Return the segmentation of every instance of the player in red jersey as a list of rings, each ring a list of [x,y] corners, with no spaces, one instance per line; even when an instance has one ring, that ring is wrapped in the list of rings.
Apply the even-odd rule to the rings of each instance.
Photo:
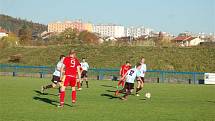
[[[126,64],[122,65],[120,71],[120,76],[122,77],[126,74],[129,69],[131,69],[131,65],[129,61],[126,61]],[[119,80],[117,88],[121,85],[123,87],[124,87],[125,81],[123,80]]]
[[[64,64],[61,68],[61,79],[63,82],[63,86],[61,87],[60,100],[60,105],[57,107],[63,107],[64,105],[65,91],[66,87],[70,85],[72,88],[72,92],[71,96],[72,100],[72,103],[75,103],[76,101],[76,85],[77,71],[78,73],[78,77],[79,81],[81,77],[80,67],[80,63],[78,59],[76,57],[76,52],[72,50],[69,52],[69,56],[64,58],[63,64]],[[63,76],[64,69],[65,71],[64,75]]]

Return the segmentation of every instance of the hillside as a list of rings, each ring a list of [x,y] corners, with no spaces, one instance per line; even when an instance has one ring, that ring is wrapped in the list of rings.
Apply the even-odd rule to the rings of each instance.
[[[125,46],[121,47],[109,46],[97,46],[81,45],[83,46],[77,45],[78,46],[52,46],[36,48],[25,48],[21,47],[13,48],[1,49],[0,60],[0,64],[8,64],[31,65],[41,65],[54,66],[60,54],[67,54],[69,49],[76,49],[78,52],[78,57],[80,58],[85,57],[89,63],[91,67],[102,68],[117,68],[127,60],[131,61],[133,65],[137,62],[140,56],[144,56],[146,58],[146,62],[148,66],[148,69],[159,70],[170,70],[183,71],[206,72],[215,72],[215,48],[209,47],[211,48],[198,47],[190,48],[164,47],[166,48],[158,47],[139,47]],[[17,54],[21,54],[23,59],[18,63],[12,63],[8,61],[11,56]]]
[[[31,21],[24,20],[19,18],[15,18],[7,15],[1,14],[0,15],[0,26],[9,32],[14,32],[12,33],[18,34],[19,29],[25,24],[26,25],[31,29],[33,33],[38,32],[36,33],[40,33],[46,30],[47,30],[47,26],[42,24],[36,23],[34,23]]]

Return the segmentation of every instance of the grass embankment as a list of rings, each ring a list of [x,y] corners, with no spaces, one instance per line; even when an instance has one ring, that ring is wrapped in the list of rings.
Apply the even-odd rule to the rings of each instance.
[[[77,46],[53,46],[34,48],[24,48],[20,47],[14,48],[1,49],[0,58],[0,64],[7,64],[30,65],[39,65],[54,66],[60,54],[67,54],[70,49],[76,49],[78,53],[79,58],[85,57],[89,63],[91,67],[102,68],[117,68],[127,60],[131,61],[133,65],[137,62],[140,57],[143,56],[146,58],[146,62],[148,66],[148,69],[159,70],[170,70],[183,71],[206,72],[215,72],[215,47],[194,47],[190,48],[168,47],[156,47],[124,46],[120,47],[112,46],[92,46],[81,45]],[[15,55],[16,54],[21,54],[23,57],[19,63],[12,63],[8,61],[11,55]]]

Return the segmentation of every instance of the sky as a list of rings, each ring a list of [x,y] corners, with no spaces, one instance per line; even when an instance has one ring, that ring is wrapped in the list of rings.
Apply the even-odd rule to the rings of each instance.
[[[162,31],[169,32],[173,34],[177,34],[181,32],[188,31],[195,33],[203,32],[208,33],[215,33],[215,0],[0,0],[0,13],[9,15],[14,17],[18,17],[24,19],[31,20],[34,22],[38,22],[43,24],[47,24],[51,22],[69,20],[75,20],[80,19],[85,22],[91,22],[94,24],[109,23],[118,24],[126,26],[143,26],[154,29],[156,31]]]

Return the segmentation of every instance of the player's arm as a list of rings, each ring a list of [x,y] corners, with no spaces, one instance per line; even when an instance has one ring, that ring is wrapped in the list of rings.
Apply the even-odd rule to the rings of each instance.
[[[145,64],[144,68],[143,72],[144,71],[143,73],[146,73],[147,69]]]
[[[61,71],[61,67],[57,66],[56,69],[57,71]]]
[[[60,69],[60,80],[63,81],[64,81],[63,76],[64,78],[64,71],[65,65],[63,64]]]
[[[120,73],[119,73],[121,77],[122,75],[122,68],[120,68]]]
[[[79,66],[81,65],[77,66],[78,75],[78,79],[81,80],[81,68],[80,70],[81,66]]]
[[[87,69],[89,69],[89,64],[87,62]]]

